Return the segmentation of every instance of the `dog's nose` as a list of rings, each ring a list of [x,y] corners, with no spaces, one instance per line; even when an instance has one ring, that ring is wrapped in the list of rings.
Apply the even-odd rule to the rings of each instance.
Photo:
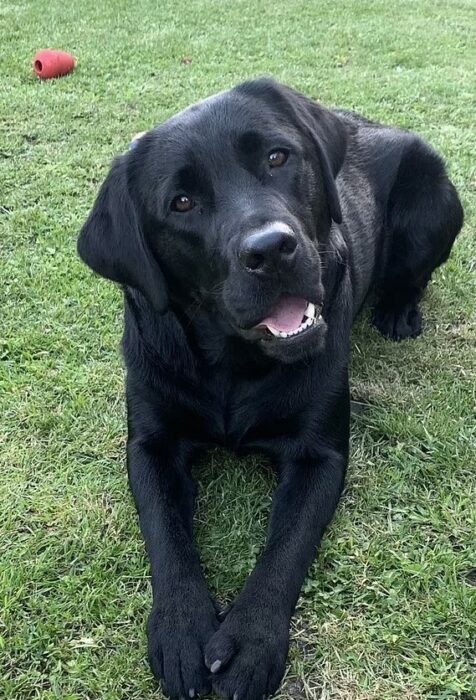
[[[285,225],[274,226],[260,230],[246,237],[242,242],[239,253],[239,259],[242,265],[250,272],[259,272],[268,271],[270,268],[277,269],[287,266],[291,263],[295,255],[297,244],[295,236],[290,228]]]

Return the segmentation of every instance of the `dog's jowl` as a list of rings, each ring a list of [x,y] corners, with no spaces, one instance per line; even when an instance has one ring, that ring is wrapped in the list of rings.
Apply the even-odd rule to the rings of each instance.
[[[79,254],[94,271],[122,285],[124,296],[124,353],[127,375],[129,477],[151,565],[153,604],[147,628],[151,669],[171,698],[194,697],[214,689],[221,697],[239,700],[259,700],[277,690],[285,668],[290,620],[305,576],[343,488],[349,449],[349,339],[353,320],[372,290],[374,323],[383,334],[394,340],[417,336],[423,325],[418,304],[434,269],[446,261],[463,219],[462,207],[441,158],[419,137],[409,132],[372,123],[352,113],[328,110],[289,88],[267,79],[250,82],[194,105],[144,135],[130,151],[115,161],[79,238]],[[218,443],[237,453],[262,452],[272,460],[279,475],[264,552],[225,618],[221,618],[206,586],[192,532],[196,490],[190,467],[201,452]]]

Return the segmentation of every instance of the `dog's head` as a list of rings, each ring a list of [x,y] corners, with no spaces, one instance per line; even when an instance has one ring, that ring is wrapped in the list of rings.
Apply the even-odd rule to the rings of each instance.
[[[194,105],[155,128],[140,139],[135,148],[115,161],[79,238],[78,253],[91,268],[103,276],[140,291],[161,314],[171,307],[191,312],[196,304],[209,309],[226,332],[238,335],[259,346],[267,355],[288,361],[308,353],[326,328],[321,312],[324,302],[320,249],[326,245],[332,219],[340,224],[341,213],[335,178],[345,157],[346,141],[345,130],[337,116],[298,93],[271,80],[265,79],[250,82]]]

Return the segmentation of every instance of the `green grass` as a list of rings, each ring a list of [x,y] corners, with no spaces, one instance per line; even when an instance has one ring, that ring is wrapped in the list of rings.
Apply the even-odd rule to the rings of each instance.
[[[303,591],[293,625],[289,668],[279,697],[366,700],[475,698],[476,615],[475,368],[475,216],[476,188],[474,118],[476,9],[473,0],[367,1],[234,0],[81,2],[26,0],[1,4],[0,199],[1,288],[0,391],[0,697],[10,700],[161,699],[147,667],[144,625],[150,601],[147,563],[124,470],[125,422],[120,354],[121,306],[119,290],[90,274],[75,256],[75,238],[113,155],[126,149],[132,135],[157,123],[189,103],[252,76],[268,73],[327,103],[358,110],[370,117],[417,130],[444,154],[465,206],[466,224],[450,262],[435,277],[424,303],[425,333],[419,340],[392,344],[380,338],[364,316],[354,334],[352,392],[366,410],[353,419],[352,457],[345,496]],[[238,592],[263,543],[274,478],[256,459],[243,462],[217,450],[199,470],[198,537],[211,589],[227,600]],[[61,80],[41,83],[32,75],[31,60],[37,48],[62,47],[78,56],[78,70]]]

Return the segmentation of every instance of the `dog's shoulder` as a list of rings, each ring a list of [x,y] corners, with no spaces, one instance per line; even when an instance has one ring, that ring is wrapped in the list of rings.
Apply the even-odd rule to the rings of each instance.
[[[375,198],[385,205],[387,201],[400,169],[405,162],[417,162],[419,158],[423,158],[427,161],[434,161],[436,167],[442,160],[422,137],[411,131],[397,126],[392,126],[373,121],[357,113],[344,110],[334,110],[346,127],[348,134],[348,143],[345,161],[342,174],[347,186],[357,179],[357,174],[365,179],[370,185]]]

